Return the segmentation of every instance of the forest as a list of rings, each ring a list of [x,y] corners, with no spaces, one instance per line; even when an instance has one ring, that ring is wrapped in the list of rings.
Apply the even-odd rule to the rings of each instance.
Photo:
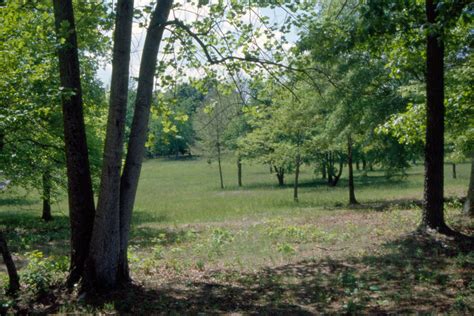
[[[0,255],[0,314],[252,314],[285,315],[348,314],[474,314],[474,5],[466,0],[5,0],[0,1]]]

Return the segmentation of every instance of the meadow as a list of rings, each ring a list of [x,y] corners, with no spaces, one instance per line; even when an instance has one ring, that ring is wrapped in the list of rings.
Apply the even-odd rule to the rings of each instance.
[[[356,312],[425,312],[472,313],[474,309],[474,253],[470,247],[441,236],[430,238],[414,233],[420,220],[420,203],[423,187],[423,166],[412,166],[405,176],[385,177],[383,170],[356,173],[356,195],[360,205],[348,209],[347,177],[344,173],[337,187],[328,187],[310,165],[302,169],[299,202],[293,202],[292,175],[287,175],[286,187],[278,187],[275,175],[270,173],[268,166],[244,164],[243,188],[237,187],[237,167],[229,160],[223,164],[225,189],[220,189],[216,163],[209,164],[203,159],[180,161],[157,159],[147,161],[143,166],[133,219],[131,243],[129,255],[135,286],[125,293],[113,293],[104,297],[89,297],[79,301],[70,301],[60,289],[67,270],[68,238],[67,202],[64,195],[53,206],[53,222],[45,223],[40,220],[41,204],[37,193],[14,188],[0,192],[0,225],[6,229],[6,235],[22,277],[24,295],[20,302],[0,297],[4,311],[15,306],[16,310],[43,312],[117,312],[147,314],[158,313],[227,313],[302,314]],[[449,166],[445,168],[446,217],[449,225],[467,234],[474,233],[474,221],[461,215],[461,199],[467,191],[469,164],[459,164],[456,180],[452,178]],[[1,289],[6,285],[6,275],[0,272]]]

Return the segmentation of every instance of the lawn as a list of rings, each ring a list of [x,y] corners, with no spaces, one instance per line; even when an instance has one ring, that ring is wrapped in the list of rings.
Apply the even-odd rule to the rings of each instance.
[[[421,166],[411,167],[406,177],[385,178],[383,170],[356,174],[356,195],[361,205],[355,208],[347,208],[348,192],[344,176],[336,188],[329,188],[308,165],[302,171],[299,203],[294,202],[292,196],[292,175],[287,176],[288,187],[278,188],[275,175],[269,172],[268,167],[259,165],[244,165],[243,188],[238,188],[235,164],[224,162],[224,190],[219,189],[217,165],[199,159],[186,161],[150,160],[143,165],[133,222],[130,255],[131,270],[136,284],[128,290],[104,296],[73,300],[58,286],[63,280],[67,269],[68,235],[67,203],[64,196],[53,208],[54,222],[46,223],[39,221],[41,205],[36,194],[12,188],[0,194],[0,225],[5,226],[8,240],[22,275],[24,296],[17,302],[0,297],[5,309],[42,312],[119,312],[145,314],[160,313],[238,313],[297,314],[360,312],[427,312],[474,313],[474,254],[469,245],[459,244],[448,238],[413,234],[420,219],[419,203],[423,187],[423,170]],[[474,221],[460,215],[461,203],[458,199],[466,194],[469,164],[458,165],[458,177],[454,180],[446,167],[445,185],[447,220],[450,225],[467,234],[474,233]],[[0,276],[0,282],[6,282],[5,275]]]

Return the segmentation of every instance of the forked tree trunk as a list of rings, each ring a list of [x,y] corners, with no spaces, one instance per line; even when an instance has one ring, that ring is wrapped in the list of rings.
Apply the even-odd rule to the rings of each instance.
[[[128,96],[129,70],[131,40],[133,16],[133,0],[118,0],[114,34],[111,86],[107,127],[103,158],[100,188],[96,213],[90,247],[90,252],[87,262],[87,282],[91,282],[95,288],[104,287],[102,288],[114,287],[117,282],[120,248],[120,181],[124,140],[126,111]]]
[[[352,149],[352,140],[350,134],[348,137],[348,169],[349,177],[348,175],[349,189],[349,205],[353,205],[358,204],[358,203],[355,196],[354,179],[353,172]]]
[[[469,185],[466,200],[464,204],[463,210],[465,214],[474,217],[474,156],[471,160],[471,168]]]
[[[121,179],[120,196],[120,249],[119,272],[119,279],[126,281],[130,279],[129,274],[127,254],[130,226],[133,208],[145,149],[153,90],[154,77],[156,69],[157,57],[158,52],[167,20],[174,0],[159,0],[152,15],[145,40],[144,47],[141,60],[134,114],[129,138],[128,149],[123,172]]]
[[[84,264],[88,255],[94,217],[94,204],[92,184],[90,170],[83,112],[83,106],[76,34],[72,0],[53,0],[56,31],[60,45],[58,49],[60,80],[62,91],[62,105],[68,186],[69,213],[71,229],[71,257],[70,272],[67,283],[70,287],[79,280],[83,274]]]
[[[19,278],[15,265],[10,252],[8,248],[6,240],[2,232],[0,230],[0,253],[2,254],[3,260],[7,268],[9,279],[9,286],[7,292],[8,294],[13,295],[18,291],[20,287]]]
[[[238,186],[241,187],[242,187],[242,162],[240,156],[237,159],[237,166],[238,182]]]
[[[48,221],[52,220],[51,209],[51,174],[50,170],[46,170],[43,172],[42,179],[42,185],[43,189],[42,196],[43,205],[42,212],[42,218],[44,221]]]
[[[299,177],[301,161],[301,158],[299,154],[298,154],[296,158],[296,167],[295,171],[294,190],[294,201],[297,202],[298,202],[298,193]]]
[[[277,176],[279,186],[284,186],[284,168],[280,167],[281,168],[276,168],[278,167],[274,166],[274,170],[276,174],[276,178]]]
[[[444,221],[443,196],[444,175],[443,177],[444,161],[444,115],[445,111],[444,104],[444,46],[442,36],[439,31],[428,27],[426,59],[426,84],[427,106],[426,136],[425,155],[425,171],[424,198],[421,228],[428,228],[436,230],[443,233],[450,231]],[[437,1],[431,0],[426,0],[426,13],[428,23],[432,26],[436,26],[437,14]]]

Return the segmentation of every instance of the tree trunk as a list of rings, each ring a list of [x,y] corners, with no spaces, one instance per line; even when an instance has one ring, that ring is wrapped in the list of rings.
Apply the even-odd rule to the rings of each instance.
[[[42,196],[43,205],[42,212],[42,218],[44,221],[48,221],[52,220],[51,209],[51,174],[50,170],[46,170],[43,172],[42,179],[42,185],[43,189]]]
[[[352,152],[352,140],[350,134],[348,137],[348,161],[349,181],[349,205],[353,205],[358,204],[358,203],[355,196],[354,181],[353,171]]]
[[[444,162],[444,68],[444,48],[442,36],[435,30],[429,27],[427,36],[426,79],[427,110],[426,133],[425,158],[425,174],[423,210],[421,227],[433,229],[443,233],[450,231],[444,220],[443,199],[443,192],[444,178],[443,174]],[[434,26],[436,22],[437,16],[436,8],[437,2],[432,0],[426,0],[426,13],[428,23]]]
[[[3,260],[6,266],[9,277],[9,286],[7,292],[8,294],[13,295],[18,291],[20,287],[19,278],[15,265],[8,248],[5,237],[4,238],[3,232],[0,231],[0,253],[2,254]]]
[[[364,157],[362,160],[362,169],[365,170],[366,170],[367,166],[366,160]]]
[[[327,177],[327,164],[324,160],[322,163],[321,170],[322,175],[322,179],[326,179]]]
[[[221,148],[219,140],[217,143],[217,152],[218,168],[219,172],[220,184],[221,189],[224,189],[223,176],[222,172],[221,159]]]
[[[102,168],[100,189],[98,201],[90,247],[90,252],[87,262],[87,281],[92,283],[95,288],[105,288],[114,287],[117,283],[120,246],[120,181],[124,140],[126,111],[127,107],[132,26],[133,18],[133,0],[119,0],[117,4],[117,11],[115,24],[110,97],[106,136],[104,150]]]
[[[453,179],[456,179],[457,177],[456,168],[456,164],[454,163],[452,163],[452,175]]]
[[[127,155],[121,179],[120,194],[120,247],[119,280],[130,280],[129,274],[127,254],[128,243],[131,219],[145,148],[153,89],[154,77],[156,69],[157,56],[168,16],[174,0],[159,0],[152,15],[145,41],[141,60],[134,114],[129,138]]]
[[[95,212],[91,177],[89,165],[88,151],[83,112],[83,106],[76,34],[72,0],[54,0],[55,27],[58,39],[58,43],[62,43],[58,49],[60,79],[62,91],[62,109],[63,113],[65,148],[68,183],[68,195],[71,232],[71,251],[70,272],[67,283],[70,287],[79,280],[83,274],[84,264],[89,251],[89,246]]]
[[[471,161],[471,170],[470,177],[469,186],[465,203],[464,204],[463,210],[465,214],[474,217],[474,156]]]
[[[284,169],[282,168],[277,168],[275,165],[274,168],[276,174],[276,178],[277,176],[279,186],[284,186]]]
[[[296,158],[296,167],[295,171],[294,190],[294,201],[297,202],[298,202],[298,192],[299,178],[301,159],[299,153]]]
[[[237,158],[238,180],[238,186],[241,187],[242,187],[242,164],[240,156]]]

